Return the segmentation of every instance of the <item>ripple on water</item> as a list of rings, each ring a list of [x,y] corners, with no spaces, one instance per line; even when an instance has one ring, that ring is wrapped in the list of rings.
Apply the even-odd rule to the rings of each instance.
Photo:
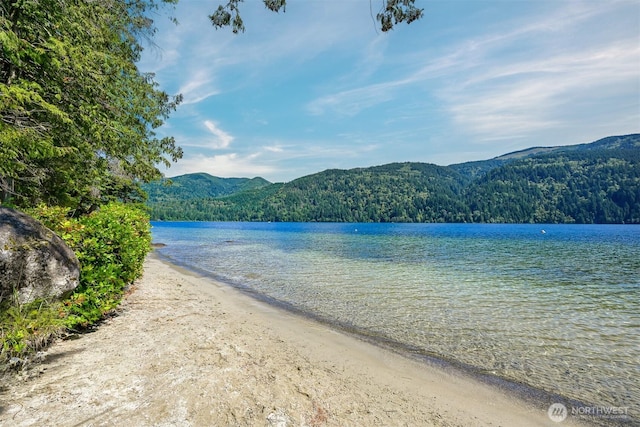
[[[236,285],[240,285],[334,323],[346,325],[368,335],[399,342],[414,349],[522,383],[596,405],[640,407],[640,359],[640,229],[592,226],[546,226],[547,232],[542,238],[536,226],[388,225],[358,224],[359,232],[329,224],[302,225],[270,224],[268,230],[259,225],[225,224],[191,230],[188,226],[166,223],[154,227],[154,237],[168,246],[157,251]]]

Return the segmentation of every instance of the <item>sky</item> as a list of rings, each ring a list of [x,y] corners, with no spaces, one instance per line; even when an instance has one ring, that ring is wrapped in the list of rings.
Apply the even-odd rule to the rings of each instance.
[[[153,45],[147,45],[138,67],[144,72],[153,72],[160,88],[171,95],[181,93],[185,100],[157,132],[159,136],[174,136],[185,156],[168,169],[160,169],[169,177],[202,171],[218,177],[262,177],[272,182],[285,182],[328,169],[346,169],[409,161],[445,165],[486,159],[534,146],[553,146],[591,142],[604,137],[640,132],[640,1],[472,0],[416,0],[416,6],[424,9],[424,18],[409,25],[401,24],[386,34],[379,31],[373,19],[383,0],[288,0],[285,13],[268,12],[260,0],[245,0],[240,9],[247,31],[236,35],[229,29],[213,29],[208,17],[222,0],[181,0],[175,9],[152,16],[158,28]],[[177,17],[177,26],[167,16]]]

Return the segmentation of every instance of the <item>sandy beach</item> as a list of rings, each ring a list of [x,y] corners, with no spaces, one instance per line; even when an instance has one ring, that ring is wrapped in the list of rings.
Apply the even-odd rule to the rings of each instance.
[[[312,321],[257,301],[233,288],[168,264],[152,253],[145,262],[145,272],[123,304],[121,314],[105,322],[94,332],[56,343],[46,352],[43,363],[24,375],[0,386],[0,425],[7,426],[442,426],[529,426],[578,425],[571,417],[560,424],[552,422],[544,410],[462,373],[410,359]]]

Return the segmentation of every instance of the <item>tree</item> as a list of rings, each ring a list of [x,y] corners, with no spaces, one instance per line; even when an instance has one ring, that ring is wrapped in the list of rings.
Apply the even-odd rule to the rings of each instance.
[[[147,181],[159,178],[158,163],[168,164],[180,158],[183,153],[171,137],[159,139],[154,132],[177,106],[182,98],[169,96],[159,89],[152,74],[141,73],[136,65],[142,51],[141,40],[152,37],[155,30],[148,14],[165,3],[174,3],[178,0],[111,0],[84,2],[65,0],[18,0],[1,2],[0,7],[0,187],[5,202],[9,196],[18,205],[30,205],[40,202],[67,205],[81,210],[114,198],[122,198],[135,189],[137,180]]]
[[[381,30],[384,32],[391,30],[396,25],[403,22],[409,24],[419,19],[423,16],[423,10],[414,6],[415,0],[382,0],[382,7],[376,15],[376,18],[380,25]],[[245,29],[243,21],[240,15],[239,4],[245,0],[228,0],[227,5],[219,5],[215,12],[209,17],[213,26],[217,29],[231,26],[233,33],[244,32]],[[286,0],[262,0],[265,6],[270,11],[277,12],[286,10]]]
[[[157,165],[177,161],[183,154],[172,137],[158,138],[155,131],[181,102],[181,96],[171,97],[159,89],[153,74],[140,73],[136,65],[142,51],[142,40],[151,38],[156,30],[149,15],[165,4],[175,4],[179,0],[5,0],[0,3],[0,203],[11,202],[25,207],[42,202],[72,207],[81,212],[114,199],[138,198],[138,183],[161,178]],[[411,23],[422,16],[422,9],[415,8],[413,0],[375,0],[383,2],[377,17],[383,32],[401,22]],[[237,7],[242,0],[229,0],[211,15],[212,24],[217,28],[231,26],[234,32],[245,30]],[[262,0],[269,10],[277,12],[285,10],[287,0]]]

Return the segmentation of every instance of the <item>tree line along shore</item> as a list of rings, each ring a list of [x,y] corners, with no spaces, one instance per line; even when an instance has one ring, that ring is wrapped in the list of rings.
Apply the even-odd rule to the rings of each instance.
[[[617,137],[610,137],[588,144],[560,147],[534,148],[488,160],[444,166],[422,163],[396,163],[373,167],[347,170],[329,170],[297,179],[287,183],[270,183],[262,178],[244,179],[223,179],[204,174],[191,174],[147,184],[142,187],[149,193],[148,205],[153,220],[222,221],[369,222],[582,223],[640,223],[640,134]]]

